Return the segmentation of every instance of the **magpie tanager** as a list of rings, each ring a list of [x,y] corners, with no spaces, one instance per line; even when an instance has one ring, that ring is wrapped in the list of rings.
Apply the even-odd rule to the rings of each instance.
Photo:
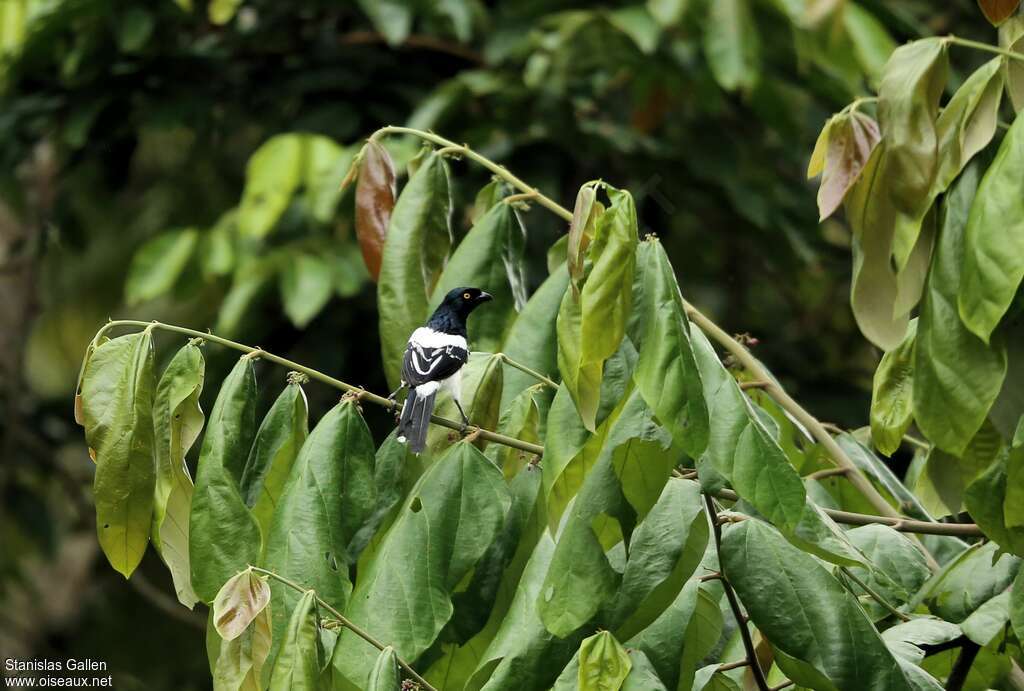
[[[425,448],[426,434],[438,391],[444,389],[450,393],[462,417],[464,428],[469,422],[461,405],[461,369],[469,357],[466,323],[469,314],[479,305],[493,299],[491,295],[477,288],[461,287],[449,292],[424,326],[416,329],[409,338],[403,358],[400,387],[389,397],[394,398],[402,388],[409,388],[409,394],[403,406],[399,422],[398,441],[409,444],[411,450],[417,454]]]

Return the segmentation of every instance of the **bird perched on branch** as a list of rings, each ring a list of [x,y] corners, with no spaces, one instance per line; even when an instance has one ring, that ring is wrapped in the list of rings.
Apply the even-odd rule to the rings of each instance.
[[[412,451],[419,453],[425,448],[426,434],[438,391],[444,389],[450,393],[462,417],[463,429],[470,423],[461,405],[461,370],[469,356],[466,325],[467,318],[476,307],[493,299],[491,295],[477,288],[461,287],[450,291],[423,327],[417,328],[409,338],[403,359],[400,388],[389,396],[393,400],[403,388],[409,388],[409,394],[403,406],[399,422],[398,441],[408,442]]]

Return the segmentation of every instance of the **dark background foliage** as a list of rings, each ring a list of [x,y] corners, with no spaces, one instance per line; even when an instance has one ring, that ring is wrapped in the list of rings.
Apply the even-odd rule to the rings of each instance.
[[[488,5],[470,0],[410,4],[411,32],[387,37],[357,4],[319,0],[186,3],[121,0],[8,1],[0,12],[5,55],[0,70],[0,647],[0,657],[93,657],[109,661],[121,688],[203,688],[210,682],[200,633],[205,619],[176,605],[169,579],[152,553],[128,586],[99,559],[89,495],[93,469],[71,415],[71,395],[84,346],[107,317],[161,319],[204,330],[224,321],[225,302],[250,267],[236,268],[233,279],[190,262],[168,292],[126,305],[125,284],[132,257],[143,243],[169,228],[194,227],[207,234],[241,198],[249,155],[270,136],[284,132],[321,133],[354,151],[366,134],[385,124],[413,124],[470,144],[568,206],[582,183],[598,177],[635,193],[643,231],[661,236],[688,296],[727,329],[757,338],[756,352],[806,406],[822,419],[853,428],[864,425],[877,353],[858,333],[849,310],[849,232],[841,221],[816,222],[815,187],[803,175],[814,140],[826,117],[868,89],[841,51],[798,56],[794,29],[777,2],[753,2],[761,75],[754,86],[730,94],[717,84],[701,50],[706,3],[692,0],[682,20],[655,32],[624,20],[623,6],[536,0]],[[351,212],[311,229],[292,207],[266,250],[285,263],[304,250],[334,252],[337,294],[300,329],[265,282],[255,286],[230,325],[234,337],[382,392],[374,293],[352,256]],[[990,40],[993,33],[972,2],[865,2],[896,42],[945,31]],[[536,209],[527,215],[532,284],[543,279],[545,251],[565,230],[562,223]],[[487,179],[479,169],[455,163],[456,195],[464,209]],[[221,380],[235,356],[208,348],[211,381]],[[310,385],[311,411],[316,418],[333,402],[334,392]],[[390,421],[375,409],[370,420],[381,439]],[[225,7],[234,12],[226,25],[209,20]],[[411,143],[395,153],[402,162],[416,152]],[[27,23],[6,5],[28,9]],[[466,232],[467,218],[456,218],[457,232]]]

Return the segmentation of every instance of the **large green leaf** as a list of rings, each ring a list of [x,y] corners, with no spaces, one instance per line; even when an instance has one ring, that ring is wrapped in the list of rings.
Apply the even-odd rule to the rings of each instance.
[[[872,440],[879,451],[888,456],[898,449],[913,418],[914,355],[916,339],[917,321],[912,320],[904,341],[897,347],[884,354],[874,376],[870,416]]]
[[[994,542],[966,550],[960,557],[949,564],[924,587],[919,595],[929,606],[932,612],[946,620],[956,623],[962,622],[987,601],[1006,590],[1012,583],[1021,563],[1019,558],[1009,554],[998,556],[999,548]]]
[[[424,322],[428,315],[428,296],[434,289],[445,263],[452,242],[451,219],[451,195],[447,163],[438,154],[431,154],[410,179],[397,200],[390,221],[378,282],[378,311],[387,317],[380,320],[380,334],[383,362],[389,386],[394,388],[398,385],[403,352],[409,335]]]
[[[93,485],[99,543],[110,564],[127,578],[141,562],[150,535],[155,483],[153,406],[155,381],[151,329],[139,333],[126,335],[99,344],[89,358],[81,384],[82,415],[88,447],[97,465]]]
[[[386,646],[380,653],[368,677],[366,685],[366,691],[399,691],[400,677],[396,653],[391,646]]]
[[[954,640],[961,635],[961,630],[957,625],[932,616],[922,616],[900,623],[888,628],[882,633],[882,637],[886,644],[895,655],[915,664],[924,659],[926,652],[923,646],[930,645],[936,645]]]
[[[319,422],[304,443],[294,464],[274,514],[268,535],[265,558],[266,568],[316,591],[322,599],[338,609],[344,609],[350,593],[348,545],[362,524],[374,511],[376,499],[374,476],[375,451],[372,438],[354,400],[346,400],[336,405]],[[272,586],[274,597],[274,639],[278,641],[298,597],[294,590],[275,582]]]
[[[969,214],[964,242],[964,264],[958,299],[960,317],[970,330],[987,344],[991,341],[992,334],[1010,305],[1024,276],[1024,217],[1016,185],[1024,174],[1024,118],[1018,117],[1004,138],[993,162],[982,179]]]
[[[637,390],[633,390],[624,401],[620,413],[613,420],[601,450],[602,455],[609,454],[613,470],[621,485],[623,495],[641,520],[647,514],[661,495],[664,486],[677,462],[671,448],[671,439],[665,430],[657,424],[652,413]]]
[[[750,91],[756,86],[760,76],[760,39],[748,0],[722,0],[709,3],[703,42],[704,54],[712,74],[720,86],[727,91],[743,90]]]
[[[676,443],[692,457],[698,457],[706,449],[708,436],[708,413],[704,398],[704,392],[689,336],[689,323],[671,264],[660,242],[654,237],[639,244],[637,251],[636,283],[634,289],[635,310],[638,314],[637,337],[633,339],[639,353],[634,379],[641,394],[660,422],[672,435]]]
[[[906,265],[917,239],[920,223],[929,200],[928,195],[936,176],[938,165],[938,136],[936,132],[936,120],[948,68],[947,45],[941,38],[927,38],[909,43],[896,49],[886,64],[879,89],[878,114],[887,152],[885,186],[874,193],[890,195],[897,214],[897,228],[893,243],[893,250],[897,271],[902,270]]]
[[[143,245],[133,256],[125,284],[125,300],[127,304],[132,305],[159,297],[172,289],[194,253],[199,239],[198,231],[192,228],[171,231],[158,235]]]
[[[568,274],[563,264],[543,282],[529,299],[510,327],[502,349],[509,357],[550,377],[557,375],[556,319],[562,299],[568,285]],[[500,410],[505,410],[511,402],[521,391],[536,382],[530,375],[513,368],[506,368]]]
[[[379,639],[388,641],[403,658],[413,660],[429,648],[452,615],[452,593],[485,552],[501,528],[511,500],[500,470],[469,443],[460,441],[430,467],[410,493],[395,521],[370,561],[361,571],[345,615]],[[373,665],[377,650],[346,630],[339,636],[333,659],[336,681],[346,680],[358,688]]]
[[[666,484],[659,500],[631,536],[621,587],[615,599],[609,607],[609,623],[619,638],[628,640],[652,623],[670,606],[702,558],[707,544],[709,532],[699,485],[695,482],[672,478]]]
[[[252,357],[242,356],[225,380],[211,411],[201,449],[191,509],[189,549],[192,583],[196,593],[204,602],[211,602],[223,584],[231,577],[259,559],[261,551],[261,537],[259,525],[242,498],[238,484],[255,435],[256,381]]]
[[[851,567],[851,571],[892,604],[909,602],[931,575],[927,562],[920,550],[909,538],[887,526],[879,525],[860,526],[847,532],[849,539],[868,559],[873,568]],[[884,617],[888,612],[878,611],[872,612]],[[860,586],[853,585],[855,593]],[[877,605],[871,604],[872,611]]]
[[[318,691],[323,653],[319,642],[316,593],[310,589],[303,594],[294,608],[280,645],[280,651],[275,660],[269,688],[270,691]]]
[[[792,531],[802,518],[805,510],[806,492],[799,476],[789,463],[784,453],[766,429],[732,375],[723,367],[710,343],[700,330],[694,327],[691,331],[696,359],[701,375],[711,423],[709,442],[704,457],[716,471],[729,480],[739,495],[748,501],[772,523]]]
[[[1024,640],[1024,569],[1019,570],[1012,586],[1010,605],[1010,618],[1013,630],[1019,640]]]
[[[190,509],[193,491],[193,482],[185,461],[185,455],[200,434],[205,418],[199,406],[199,396],[202,390],[206,363],[197,344],[189,343],[178,351],[163,373],[157,386],[153,408],[155,439],[156,478],[153,511],[152,542],[169,568],[179,601],[191,609],[198,599],[191,586],[188,542]]]
[[[1001,68],[1003,60],[997,57],[977,69],[959,88],[942,111],[936,122],[939,156],[937,172],[931,191],[932,198],[945,191],[973,157],[989,144],[997,129],[999,109],[1003,91],[1004,77]]]
[[[579,691],[619,691],[633,664],[622,645],[607,631],[602,631],[584,640],[579,648],[579,660],[578,685]]]
[[[937,516],[956,515],[962,510],[965,489],[996,460],[1003,447],[1003,440],[993,425],[987,419],[961,455],[956,457],[936,447],[929,449],[923,473],[919,476],[915,491],[932,513]]]
[[[953,454],[961,455],[982,424],[998,394],[1007,370],[1005,348],[999,343],[986,344],[966,328],[958,313],[956,299],[961,286],[964,251],[964,231],[978,181],[979,165],[967,167],[944,200],[942,224],[920,313],[914,358],[914,414],[918,426],[928,439]]]
[[[1003,549],[1020,556],[1024,556],[1024,525],[1008,525],[1007,512],[1019,512],[1020,508],[1007,502],[1008,490],[1008,462],[1011,454],[1015,456],[1015,461],[1018,465],[1024,462],[1024,450],[1018,448],[1011,450],[1004,450],[992,465],[975,479],[964,491],[963,500],[968,512],[987,537],[995,542]]]
[[[592,264],[578,299],[568,292],[563,296],[557,320],[558,342],[558,366],[564,381],[571,394],[586,428],[593,432],[596,428],[604,362],[615,353],[623,338],[632,302],[633,277],[638,239],[636,210],[630,193],[608,187],[611,204],[598,221],[594,239],[589,248],[587,259]]]
[[[753,622],[779,654],[776,661],[789,678],[803,686],[854,691],[896,691],[914,688],[858,603],[814,558],[787,543],[779,533],[760,521],[749,519],[725,528],[722,543],[722,565]]]
[[[250,451],[240,482],[240,490],[246,505],[250,507],[260,526],[262,535],[268,536],[273,515],[281,499],[281,495],[295,460],[308,434],[308,410],[306,397],[298,377],[290,377],[289,383],[276,400],[261,423]]]
[[[1010,609],[1011,593],[1009,589],[996,595],[985,602],[973,612],[960,624],[960,628],[969,639],[980,646],[984,646],[990,643],[996,636],[1004,631],[1010,619]]]
[[[440,278],[430,300],[431,307],[436,307],[451,289],[466,286],[477,287],[491,294],[494,300],[474,313],[468,323],[469,340],[474,350],[493,352],[500,350],[507,331],[526,302],[526,292],[523,259],[526,236],[518,212],[509,204],[499,202],[475,223],[453,253]]]

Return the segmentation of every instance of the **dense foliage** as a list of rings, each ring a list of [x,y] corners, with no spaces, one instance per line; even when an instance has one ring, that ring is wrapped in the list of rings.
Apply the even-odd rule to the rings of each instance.
[[[867,3],[729,1],[550,12],[538,7],[511,12],[446,2],[427,12],[396,3],[364,4],[380,35],[319,33],[325,15],[344,26],[353,11],[318,7],[294,17],[254,2],[134,8],[100,22],[117,40],[84,42],[61,60],[63,84],[38,82],[38,102],[8,116],[6,126],[31,145],[57,114],[65,180],[57,214],[73,221],[147,209],[137,250],[115,237],[94,252],[128,264],[123,300],[142,316],[184,317],[214,333],[143,322],[113,322],[92,339],[82,369],[75,411],[96,464],[93,496],[100,547],[115,570],[130,577],[152,542],[183,606],[210,606],[207,648],[215,688],[398,688],[403,677],[434,688],[724,689],[784,685],[826,689],[1018,688],[1024,618],[1020,487],[1024,447],[1018,379],[1023,251],[1016,222],[1024,146],[1015,117],[1022,64],[1016,3],[980,2],[1006,50],[954,37],[921,39],[894,49],[909,22]],[[375,93],[375,102],[341,117],[334,102],[306,90],[330,82],[243,60],[187,98],[138,87],[160,73],[160,55],[211,65],[231,50],[287,54],[297,48],[270,42],[274,16],[293,20],[325,65],[363,41],[422,45],[412,26],[467,42],[484,35],[482,55],[456,47],[452,59],[478,63],[439,84],[400,127],[380,129],[365,145],[352,142],[407,96]],[[844,206],[853,250],[852,314],[865,337],[886,352],[875,373],[869,430],[848,433],[822,424],[791,398],[762,363],[805,366],[799,336],[848,329],[837,301],[815,295],[823,278],[788,287],[775,280],[802,265],[839,267],[835,221],[810,241],[799,224],[810,196],[796,178],[809,154],[822,219]],[[404,340],[449,287],[479,284],[498,298],[472,319],[464,405],[477,429],[464,439],[442,425],[431,430],[429,453],[413,458],[369,411],[387,401],[359,387],[393,388]],[[749,325],[766,328],[781,308],[810,305],[827,315],[752,355],[750,337],[734,338],[693,307],[733,264],[775,251],[724,303],[758,305]],[[14,92],[55,66],[45,43],[102,17],[107,3],[82,1],[60,8],[20,3],[38,14],[4,77]],[[123,208],[87,208],[96,189],[125,181],[88,150],[127,142],[137,162],[175,173]],[[55,329],[87,327],[121,296],[91,295],[71,276],[54,280],[55,295],[32,333],[37,349]],[[281,359],[269,338],[277,305],[294,329],[312,327],[335,297],[362,305],[344,327],[312,338],[325,345]],[[255,103],[216,90],[271,75],[281,100],[251,132],[232,131]],[[813,154],[786,142],[800,121],[856,98],[826,123]],[[126,90],[92,105],[67,98],[68,83],[85,90],[110,78],[99,65],[117,66]],[[56,393],[75,378],[43,353],[30,361],[29,380]],[[353,386],[306,365],[334,347],[355,361]],[[309,393],[332,386],[347,393],[309,428]],[[238,196],[220,179],[256,141]],[[738,235],[693,249],[705,225],[740,224]],[[583,144],[592,152],[581,170],[567,171],[555,152]],[[898,452],[914,458],[904,481],[881,458]],[[490,161],[526,151],[520,179]],[[811,96],[781,79],[794,55]],[[671,190],[690,185],[701,191],[676,210]],[[11,191],[14,208],[39,206],[24,189]],[[724,118],[738,127],[709,134],[699,124]],[[105,122],[122,107],[145,125]],[[826,354],[833,361],[868,348],[844,345]],[[187,132],[167,133],[183,102]],[[571,211],[537,190],[577,197]],[[409,65],[369,66],[396,79]],[[424,131],[451,123],[455,142]],[[156,45],[198,31],[206,41]],[[165,359],[155,344],[181,348]],[[246,354],[224,367],[231,348]],[[683,111],[694,128],[674,126]],[[679,103],[679,89],[701,97]]]

